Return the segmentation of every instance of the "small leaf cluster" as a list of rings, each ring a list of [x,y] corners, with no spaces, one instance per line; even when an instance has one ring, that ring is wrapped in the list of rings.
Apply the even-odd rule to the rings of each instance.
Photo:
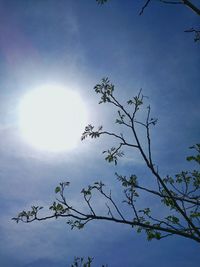
[[[109,0],[96,0],[97,3],[102,5],[103,4],[107,2]]]
[[[143,104],[143,96],[141,99],[140,95],[137,96],[133,97],[133,99],[128,100],[127,103],[129,105],[133,105],[138,107],[139,110],[139,106]]]
[[[33,220],[38,217],[37,216],[38,211],[42,209],[44,207],[38,206],[32,206],[30,211],[26,211],[24,210],[17,215],[18,216],[11,219],[15,221],[18,223],[20,221],[28,222]]]
[[[62,194],[65,188],[65,187],[70,185],[70,182],[66,181],[68,182],[62,182],[58,184],[60,185],[55,188],[55,193],[58,194],[56,193],[61,193]]]
[[[107,154],[105,158],[105,160],[109,162],[109,163],[114,162],[115,165],[117,165],[118,158],[123,157],[124,153],[123,151],[116,149],[118,148],[113,147],[112,148],[102,152],[104,154],[106,153]]]
[[[53,211],[57,219],[57,216],[62,214],[66,213],[67,209],[65,208],[64,207],[61,203],[57,203],[54,201],[52,205],[52,206],[49,207],[49,209]]]
[[[120,175],[117,173],[114,174],[116,175],[118,180],[121,182],[123,187],[130,187],[135,188],[138,184],[137,177],[136,175],[132,175],[128,178],[125,176]]]
[[[138,227],[137,229],[137,233],[142,233],[140,232],[145,231],[147,238],[148,241],[150,241],[154,239],[159,240],[163,237],[162,236],[161,232],[158,231],[153,229],[149,229],[148,227],[144,229],[143,227]],[[145,223],[147,226],[150,225],[150,222],[146,221]],[[157,226],[156,224],[155,226]]]
[[[103,78],[101,84],[97,84],[94,88],[94,89],[97,94],[101,94],[101,99],[99,103],[99,104],[103,103],[110,102],[112,101],[112,97],[114,90],[114,85],[111,83],[110,82],[108,78]]]
[[[86,261],[84,258],[85,257],[75,257],[72,265],[70,266],[73,267],[91,267],[92,263],[94,259],[95,258],[88,257]],[[102,267],[108,267],[108,265],[102,265]]]
[[[147,229],[146,232],[147,236],[147,240],[150,241],[153,239],[155,239],[160,240],[161,238],[161,233],[157,231],[149,229]]]
[[[119,118],[117,119],[116,119],[115,123],[121,124],[125,124],[124,123],[125,114],[122,114],[120,110],[118,110],[118,114]]]
[[[166,196],[162,198],[161,201],[163,203],[168,207],[171,209],[169,210],[176,210],[176,205],[175,207],[174,199],[172,197],[168,196],[167,195],[166,191],[164,190],[162,190],[163,197],[164,196]]]
[[[169,222],[173,224],[174,224],[178,225],[180,220],[179,218],[173,215],[170,215],[165,218],[168,222]]]
[[[139,107],[143,105],[144,94],[143,96],[142,91],[142,90],[141,88],[138,94],[139,95],[134,96],[133,98],[128,100],[127,103],[128,105],[132,105],[134,107],[134,111],[133,116],[134,117],[136,112],[141,108]]]
[[[144,214],[145,215],[149,216],[151,212],[150,208],[145,208],[141,210],[139,210],[139,212]]]
[[[85,129],[85,130],[82,135],[81,138],[82,142],[85,138],[89,137],[94,138],[98,138],[100,135],[103,127],[101,126],[100,125],[96,131],[94,131],[94,126],[93,126],[90,124],[86,126]]]
[[[83,257],[75,257],[74,260],[73,265],[72,263],[71,267],[91,267],[91,264],[93,260],[93,258],[89,257],[87,257],[89,258],[85,261]]]
[[[200,187],[200,172],[196,170],[192,171],[183,171],[175,175],[175,178],[168,176],[166,176],[163,180],[165,184],[169,184],[168,183],[175,186],[185,185],[185,187],[189,188],[189,186],[197,189]]]
[[[81,228],[82,230],[85,224],[80,221],[82,220],[69,220],[68,219],[67,224],[70,225],[72,230],[75,228],[80,230]]]
[[[129,205],[133,205],[133,202],[135,202],[137,197],[139,197],[139,195],[137,191],[136,192],[137,181],[137,177],[136,175],[132,175],[128,178],[125,176],[120,175],[116,173],[114,174],[116,175],[118,180],[120,181],[122,185],[125,189],[124,188],[124,193],[126,197],[126,200],[122,201]]]
[[[184,183],[183,182],[187,185],[189,184],[191,180],[191,176],[190,176],[188,171],[183,171],[180,173],[175,175],[175,182],[178,184]]]
[[[104,191],[103,190],[103,187],[106,185],[100,181],[101,182],[94,182],[94,183],[93,185],[89,185],[87,188],[83,188],[81,191],[81,192],[84,196],[85,197],[90,196],[92,195],[92,191],[95,189],[99,191],[100,192]]]
[[[194,156],[195,155],[191,156],[188,156],[187,159],[189,161],[194,161],[198,163],[199,165],[200,163],[200,144],[196,144],[196,145],[190,147],[190,149],[192,149],[196,150],[198,154]]]

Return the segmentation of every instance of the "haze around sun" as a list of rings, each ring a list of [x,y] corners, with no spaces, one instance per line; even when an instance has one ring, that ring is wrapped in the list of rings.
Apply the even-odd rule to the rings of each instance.
[[[88,117],[86,105],[78,92],[74,90],[71,90],[59,85],[43,85],[26,93],[21,99],[19,106],[19,126],[21,134],[26,143],[27,143],[36,149],[55,152],[75,149],[79,143],[81,135],[87,123],[87,117]]]

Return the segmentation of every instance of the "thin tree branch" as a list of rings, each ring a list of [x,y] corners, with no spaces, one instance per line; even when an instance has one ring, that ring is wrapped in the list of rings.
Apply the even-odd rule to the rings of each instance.
[[[185,5],[195,12],[196,14],[200,16],[200,9],[195,6],[191,1],[186,0],[182,0],[182,1],[184,4]]]
[[[37,217],[32,219],[27,220],[23,221],[22,219],[23,222],[28,223],[35,221],[42,221],[54,218],[60,218],[58,217],[65,218],[73,218],[83,222],[83,225],[85,220],[86,224],[88,221],[95,220],[100,220],[109,221],[122,224],[126,224],[132,226],[137,226],[147,230],[155,230],[164,232],[177,235],[182,236],[186,238],[192,239],[200,243],[200,238],[193,235],[187,233],[187,232],[171,229],[166,227],[162,227],[156,224],[148,224],[148,225],[139,221],[131,221],[123,219],[119,219],[105,216],[101,216],[89,214],[85,214],[84,217],[80,217],[72,214],[59,214],[56,216],[55,214],[53,215],[40,218]]]
[[[137,188],[147,192],[151,194],[153,194],[158,196],[162,198],[168,197],[167,195],[163,195],[163,194],[157,191],[153,190],[151,190],[147,188],[137,185],[135,185],[135,188]],[[200,202],[198,201],[194,201],[186,198],[175,196],[172,197],[174,198],[178,201],[182,201],[196,205],[200,206]]]
[[[151,142],[150,138],[149,125],[150,125],[149,122],[150,110],[151,112],[150,107],[149,105],[148,107],[148,112],[146,122],[147,139],[148,141],[148,147],[149,161],[151,165],[153,165],[152,161],[151,150]]]
[[[140,15],[142,15],[145,9],[145,7],[146,9],[149,4],[151,0],[147,0],[141,10],[139,14]]]

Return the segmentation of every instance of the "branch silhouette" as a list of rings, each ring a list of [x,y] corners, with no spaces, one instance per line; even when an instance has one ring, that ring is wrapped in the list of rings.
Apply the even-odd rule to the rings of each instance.
[[[132,143],[126,140],[122,133],[111,132],[103,130],[102,126],[96,128],[90,124],[86,126],[82,136],[82,141],[86,138],[99,138],[107,135],[114,141],[118,141],[118,145],[103,152],[106,162],[117,164],[119,159],[126,154],[121,149],[130,148],[136,150],[142,157],[151,175],[152,183],[153,188],[148,188],[141,184],[141,180],[133,173],[129,177],[115,173],[116,179],[120,182],[124,197],[120,201],[115,199],[102,181],[95,182],[87,187],[82,189],[83,200],[88,209],[73,207],[66,198],[65,193],[70,186],[70,181],[62,182],[54,189],[58,197],[49,208],[51,214],[42,218],[39,214],[42,207],[32,205],[31,210],[20,212],[17,217],[13,218],[17,223],[21,221],[27,223],[46,220],[54,218],[65,218],[72,229],[76,228],[80,229],[84,228],[87,223],[97,220],[108,221],[130,226],[138,232],[144,231],[147,235],[147,240],[156,239],[161,239],[169,236],[176,235],[191,239],[199,243],[200,241],[200,172],[196,170],[192,171],[182,171],[173,177],[167,175],[163,179],[160,175],[152,157],[151,138],[151,127],[156,126],[157,120],[151,116],[151,109],[149,105],[144,110],[144,102],[146,97],[142,94],[142,90],[135,96],[127,101],[126,106],[117,99],[114,94],[114,85],[110,82],[108,78],[104,78],[101,82],[94,87],[94,91],[100,96],[99,104],[107,103],[113,106],[117,112],[116,124],[123,126],[127,133],[131,137]],[[149,196],[154,197],[154,203],[149,207],[141,207],[142,198],[141,191]],[[191,147],[198,155],[189,156],[186,160],[200,164],[200,144]],[[95,196],[105,201],[105,212],[100,214],[93,200]],[[156,212],[155,204],[159,201],[160,207],[163,211],[161,215]],[[138,114],[142,112],[146,112],[146,117],[143,121],[138,119]],[[145,140],[139,135],[139,128],[143,128],[146,136]]]

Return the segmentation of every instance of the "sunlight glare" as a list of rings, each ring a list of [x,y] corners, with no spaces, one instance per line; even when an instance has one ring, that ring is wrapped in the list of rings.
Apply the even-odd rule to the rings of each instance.
[[[22,134],[26,142],[38,149],[52,151],[57,151],[70,150],[76,148],[80,139],[82,133],[87,123],[87,113],[85,104],[78,93],[74,91],[66,89],[60,86],[43,86],[29,92],[21,99],[19,107],[19,123]]]

